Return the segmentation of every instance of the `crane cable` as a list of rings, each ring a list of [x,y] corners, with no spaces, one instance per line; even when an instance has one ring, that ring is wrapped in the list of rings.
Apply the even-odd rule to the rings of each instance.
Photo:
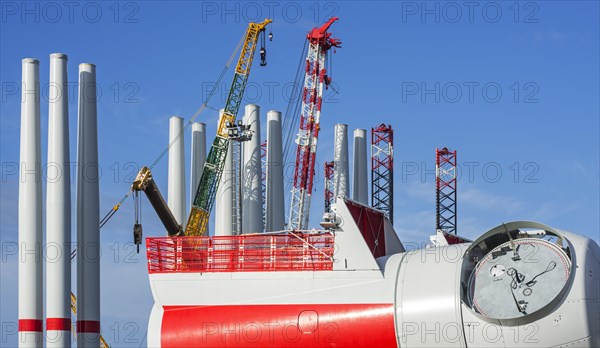
[[[297,122],[300,115],[297,108],[302,104],[300,103],[303,88],[305,75],[302,67],[305,60],[307,46],[307,42],[306,40],[303,49],[301,53],[296,72],[296,74],[292,89],[286,110],[286,117],[284,118],[283,127],[285,129],[286,147],[284,151],[287,160],[287,158],[291,144],[291,138],[295,135],[295,131],[297,131]],[[291,115],[291,118],[287,117]]]
[[[293,138],[298,130],[298,122],[301,115],[301,99],[304,83],[305,75],[303,69],[303,63],[306,59],[306,54],[308,43],[308,41],[304,41],[304,45],[299,59],[292,91],[287,106],[283,124],[284,132],[283,137],[285,140],[285,147],[283,152],[284,156],[283,163],[287,164],[290,157],[295,155],[293,144],[294,144]],[[285,188],[285,201],[289,200],[290,188],[291,183],[288,181]]]
[[[225,66],[221,72],[213,88],[202,104],[188,121],[184,127],[158,156],[149,168],[153,169],[168,152],[169,150],[178,140],[195,120],[208,106],[208,104],[213,95],[217,92],[217,89],[234,59],[237,53],[240,49],[244,41],[246,34],[244,34],[236,46]],[[99,224],[101,229],[112,217],[118,210],[123,202],[129,197],[132,192],[131,188],[121,199],[118,203],[114,205],[111,209],[101,220]],[[72,254],[72,259],[74,256],[75,250]]]

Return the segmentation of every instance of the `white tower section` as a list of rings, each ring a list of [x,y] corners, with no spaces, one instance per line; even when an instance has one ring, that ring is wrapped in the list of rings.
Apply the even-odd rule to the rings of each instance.
[[[100,342],[100,269],[99,202],[99,183],[96,90],[96,67],[92,64],[85,63],[79,65],[79,100],[78,135],[77,202],[77,316],[77,347],[98,347]]]
[[[71,215],[69,135],[67,70],[67,56],[60,53],[50,54],[49,103],[47,177],[46,212],[46,329],[46,347],[71,347],[71,318],[70,298],[71,290]]]
[[[183,127],[183,118],[174,116],[170,118],[169,127],[169,141],[170,147],[168,153],[168,205],[179,224],[185,226],[186,222],[186,216],[185,173]]]
[[[368,205],[368,185],[367,152],[367,139],[366,130],[362,129],[354,129],[353,170],[353,184],[352,199],[363,204]]]
[[[192,124],[191,131],[191,150],[190,173],[190,183],[189,187],[190,193],[190,207],[195,196],[202,173],[204,164],[206,160],[206,124],[202,123],[195,123]],[[209,231],[208,224],[206,230]]]
[[[22,88],[21,113],[20,158],[19,198],[18,205],[18,228],[19,250],[18,281],[18,291],[19,347],[31,347],[42,346],[42,232],[42,205],[41,172],[40,117],[39,63],[37,59],[26,58],[22,60]]]
[[[282,131],[282,127],[281,112],[272,110],[267,113],[267,138],[266,183],[266,221],[265,231],[267,232],[283,230],[285,224],[283,180]]]
[[[345,197],[349,197],[349,178],[348,149],[348,126],[345,124],[335,124],[334,147],[334,163],[335,167],[334,178],[334,198],[340,196]]]
[[[229,236],[233,235],[233,217],[232,215],[233,209],[233,156],[232,152],[233,144],[228,147],[227,156],[225,160],[224,169],[217,189],[215,209],[215,227],[214,236]],[[223,115],[224,109],[219,110],[219,116]]]
[[[243,151],[242,174],[242,233],[251,233],[262,232],[264,228],[262,218],[262,183],[261,152],[260,141],[261,137],[260,132],[260,117],[259,113],[260,109],[258,105],[250,104],[245,106],[245,113],[242,124],[249,125],[252,132],[252,138],[242,144]]]

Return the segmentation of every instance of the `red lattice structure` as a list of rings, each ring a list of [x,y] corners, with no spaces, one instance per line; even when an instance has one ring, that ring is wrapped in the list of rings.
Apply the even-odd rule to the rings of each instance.
[[[333,186],[334,180],[334,161],[329,162],[325,162],[324,165],[324,212],[331,212],[331,206],[334,201],[334,184]]]
[[[227,236],[150,237],[146,239],[147,247],[148,270],[149,274],[162,273],[250,272],[281,271],[314,271],[333,270],[334,235],[330,233],[305,234],[299,233],[287,234],[266,234]]]
[[[375,128],[372,128],[371,136],[372,140],[371,151],[371,205],[376,209],[383,211],[393,224],[393,203],[394,199],[393,194],[394,190],[393,185],[393,130],[391,125],[382,124]]]
[[[436,149],[436,229],[451,234],[457,234],[457,188],[456,171],[457,159],[456,152],[445,147],[442,149]]]

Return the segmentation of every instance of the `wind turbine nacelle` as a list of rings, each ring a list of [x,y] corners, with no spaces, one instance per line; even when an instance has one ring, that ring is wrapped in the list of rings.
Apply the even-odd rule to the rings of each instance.
[[[148,254],[151,287],[155,301],[148,326],[148,346],[177,347],[187,346],[208,347],[539,347],[563,346],[600,347],[600,250],[597,243],[591,239],[534,222],[521,221],[503,224],[490,230],[471,243],[464,243],[458,238],[445,245],[406,251],[389,222],[382,212],[348,199],[338,198],[334,214],[324,217],[327,230],[314,234],[313,242],[305,243],[305,235],[291,234],[220,237],[191,245],[188,251],[183,243],[176,245],[165,237],[147,240],[148,246],[163,242],[157,253]],[[190,270],[178,255],[188,255],[192,249],[200,271]]]

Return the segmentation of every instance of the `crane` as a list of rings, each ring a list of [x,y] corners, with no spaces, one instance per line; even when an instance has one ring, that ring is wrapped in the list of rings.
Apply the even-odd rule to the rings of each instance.
[[[272,22],[269,18],[260,23],[249,23],[246,33],[244,43],[237,64],[236,69],[223,113],[219,121],[216,135],[208,154],[187,222],[184,234],[188,236],[196,236],[205,234],[208,220],[214,203],[218,184],[222,174],[229,144],[229,134],[236,120],[250,72],[256,47],[260,33],[264,31],[267,25]],[[266,54],[264,47],[260,49],[262,67],[267,64],[264,58]]]
[[[321,109],[323,84],[327,88],[331,82],[331,78],[327,74],[325,64],[327,53],[332,47],[341,47],[341,40],[330,37],[332,34],[326,31],[339,17],[333,17],[320,27],[312,29],[307,35],[309,45],[306,63],[304,85],[302,93],[302,102],[299,132],[296,140],[297,144],[295,168],[293,186],[291,192],[291,201],[288,227],[292,230],[303,230],[308,228],[311,195],[313,184],[315,161]]]
[[[154,180],[151,172],[149,168],[144,166],[140,170],[132,184],[131,189],[134,195],[136,212],[136,221],[134,225],[134,243],[136,244],[138,253],[139,253],[139,246],[142,241],[142,226],[138,221],[140,203],[138,195],[140,191],[144,192],[163,224],[169,236],[173,236],[180,235],[182,231],[182,227],[177,221],[164,199],[157,186]]]
[[[140,208],[139,191],[144,192],[163,224],[169,236],[178,236],[185,235],[192,236],[205,234],[207,224],[214,201],[218,183],[222,174],[230,139],[236,136],[237,128],[234,124],[242,100],[260,33],[264,32],[267,25],[272,22],[269,18],[260,23],[249,23],[245,36],[244,41],[236,67],[235,73],[224,111],[219,121],[216,137],[213,142],[205,163],[202,174],[185,230],[177,221],[160,192],[153,178],[150,168],[143,166],[138,173],[131,187],[136,203],[136,221],[134,225],[134,242],[137,246],[138,252],[142,239],[142,226],[138,220]],[[266,66],[266,51],[263,38],[263,46],[260,50],[261,60],[261,66]]]
[[[215,198],[218,183],[222,174],[228,148],[230,135],[235,135],[234,123],[241,104],[252,64],[259,36],[273,20],[266,19],[260,23],[249,23],[245,36],[243,46],[236,66],[236,70],[226,103],[224,112],[219,121],[217,132],[206,161],[185,230],[184,231],[172,213],[160,192],[152,176],[150,168],[142,167],[131,186],[131,190],[136,200],[136,212],[140,203],[138,197],[140,191],[144,192],[166,229],[169,236],[190,235],[203,235],[206,231],[206,227]],[[142,241],[142,225],[139,223],[137,213],[134,228],[134,241],[139,254],[139,246]],[[115,205],[100,223],[100,227],[114,215],[127,195],[122,201]],[[266,66],[266,51],[263,38],[263,46],[260,50],[261,66]],[[71,308],[76,314],[76,296],[71,292]],[[104,338],[100,337],[101,347],[110,347]],[[73,251],[71,258],[76,255]],[[272,34],[268,35],[272,40]]]

